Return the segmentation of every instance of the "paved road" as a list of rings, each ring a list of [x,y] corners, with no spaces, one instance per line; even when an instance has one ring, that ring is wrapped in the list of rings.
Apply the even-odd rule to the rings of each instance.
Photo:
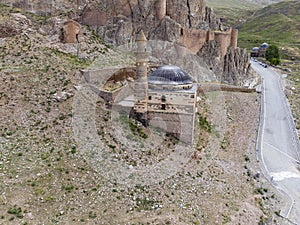
[[[262,76],[262,105],[261,124],[259,137],[258,150],[260,150],[259,156],[262,164],[262,168],[266,176],[272,183],[284,196],[286,200],[286,204],[281,211],[281,215],[287,218],[295,224],[300,224],[300,156],[300,147],[298,138],[288,104],[282,88],[279,74],[269,67],[265,68],[257,62],[252,61],[252,67]]]

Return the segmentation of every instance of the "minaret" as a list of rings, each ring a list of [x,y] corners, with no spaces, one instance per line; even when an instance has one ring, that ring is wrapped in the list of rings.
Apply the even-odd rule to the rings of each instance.
[[[143,117],[144,118],[140,120],[145,120],[146,122],[147,105],[148,97],[148,79],[147,74],[148,62],[147,41],[147,40],[142,30],[138,35],[136,39],[137,46],[136,57],[136,78],[134,88],[134,95],[135,99],[134,110],[136,114],[141,114],[136,116],[139,118]],[[140,115],[143,114],[145,115]]]

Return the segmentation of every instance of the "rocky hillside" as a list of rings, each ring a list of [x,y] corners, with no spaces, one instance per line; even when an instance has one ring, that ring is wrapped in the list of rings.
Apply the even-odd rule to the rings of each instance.
[[[280,203],[276,197],[274,191],[263,178],[256,175],[259,168],[255,155],[255,146],[259,109],[259,98],[257,94],[210,92],[203,94],[198,106],[201,116],[198,122],[199,140],[194,153],[182,171],[154,185],[141,185],[129,186],[105,178],[88,159],[96,157],[82,151],[74,137],[73,123],[74,115],[74,104],[85,103],[95,108],[95,117],[97,133],[95,139],[103,141],[109,154],[114,156],[113,161],[128,162],[133,167],[156,163],[173,150],[177,141],[166,135],[159,136],[163,143],[147,148],[146,141],[139,136],[140,128],[130,125],[128,119],[123,117],[118,120],[122,125],[113,130],[110,125],[115,122],[111,116],[111,111],[107,110],[101,98],[96,99],[95,105],[91,104],[86,94],[78,102],[78,92],[83,89],[84,82],[79,70],[85,68],[129,65],[134,63],[131,53],[124,56],[121,51],[113,50],[91,29],[81,24],[79,36],[68,35],[74,26],[77,33],[77,23],[66,23],[70,19],[65,15],[45,17],[1,5],[0,10],[1,35],[0,40],[0,218],[0,224],[10,225],[21,224],[130,224],[256,224],[260,223],[283,224],[283,219],[277,216]],[[240,62],[233,58],[238,55],[227,51],[226,60]],[[64,43],[74,38],[79,41],[75,43]],[[219,54],[218,48],[207,46],[211,50],[216,49],[215,54]],[[61,38],[62,29],[68,38]],[[167,49],[162,53],[169,55]],[[115,135],[117,130],[122,135]],[[191,60],[187,60],[191,68]],[[127,142],[121,142],[123,137]],[[212,41],[211,45],[218,44]],[[161,46],[166,46],[166,41]]]
[[[220,38],[214,44],[208,43],[215,40],[206,33],[211,30],[221,32],[226,36],[230,33],[229,27],[224,27],[219,18],[214,14],[213,10],[207,7],[204,0],[198,1],[187,1],[183,3],[177,0],[142,1],[134,0],[131,1],[119,0],[113,1],[85,1],[69,2],[59,1],[43,4],[43,1],[5,1],[9,5],[14,5],[26,10],[42,15],[52,16],[60,14],[66,15],[82,24],[88,26],[107,42],[114,46],[126,45],[134,43],[136,33],[143,29],[146,35],[149,40],[158,40],[173,43],[177,43],[186,47],[201,56],[205,57],[209,56],[214,58],[203,60],[210,61],[215,61],[214,66],[206,66],[207,69],[212,71],[218,81],[225,82],[236,85],[247,85],[255,78],[249,66],[249,58],[245,55],[241,49],[229,50],[228,54],[232,55],[232,60],[227,60],[226,52],[229,45],[227,40]],[[213,46],[220,50],[218,54],[213,55],[208,52],[205,53],[206,45]],[[235,69],[237,64],[241,65],[243,69]]]

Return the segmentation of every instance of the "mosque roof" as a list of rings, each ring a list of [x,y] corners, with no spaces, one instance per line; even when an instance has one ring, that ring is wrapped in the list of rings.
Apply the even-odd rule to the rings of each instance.
[[[158,67],[155,71],[152,72],[148,78],[148,83],[151,84],[177,85],[192,84],[193,82],[192,78],[184,71],[180,68],[176,66],[172,65],[166,65]]]
[[[263,45],[262,43],[260,47],[263,48],[268,48],[268,44],[267,43],[263,43]]]

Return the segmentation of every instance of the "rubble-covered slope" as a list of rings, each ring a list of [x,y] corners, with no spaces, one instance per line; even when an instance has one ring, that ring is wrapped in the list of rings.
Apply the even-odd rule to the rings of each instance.
[[[195,155],[186,166],[183,171],[153,186],[126,186],[104,178],[102,174],[96,173],[93,166],[88,162],[75,141],[72,127],[74,94],[78,93],[81,76],[78,70],[92,66],[123,65],[133,63],[130,57],[121,58],[121,53],[112,50],[92,31],[83,26],[79,41],[80,45],[60,42],[59,33],[61,26],[68,18],[61,16],[47,18],[1,6],[1,26],[9,27],[14,32],[7,32],[4,38],[0,38],[0,169],[0,224],[114,224],[137,223],[168,224],[221,224],[254,223],[278,220],[282,224],[281,218],[276,217],[270,203],[279,205],[272,189],[263,178],[253,178],[258,168],[254,153],[254,146],[259,108],[258,97],[255,93],[249,94],[225,94],[221,92],[206,93],[199,104],[199,112],[207,118],[203,133],[207,132],[207,126],[211,126],[212,137],[217,138],[209,140],[218,148],[205,150],[205,139],[201,136],[200,144],[204,145],[201,151],[196,150]],[[116,139],[109,126],[112,121],[100,98],[96,102],[99,109],[97,116],[99,132],[97,138],[102,138],[111,154],[118,150],[126,155],[126,150],[113,147]],[[224,118],[225,134],[222,143],[215,141],[221,138],[213,128],[216,123],[213,119],[212,114],[220,119],[220,112]],[[151,157],[152,153],[139,151],[136,155],[142,154],[143,158]],[[102,59],[95,64],[91,64],[95,58]],[[174,146],[171,141],[168,146]],[[153,156],[152,161],[158,160]],[[138,145],[139,150],[143,147]]]

